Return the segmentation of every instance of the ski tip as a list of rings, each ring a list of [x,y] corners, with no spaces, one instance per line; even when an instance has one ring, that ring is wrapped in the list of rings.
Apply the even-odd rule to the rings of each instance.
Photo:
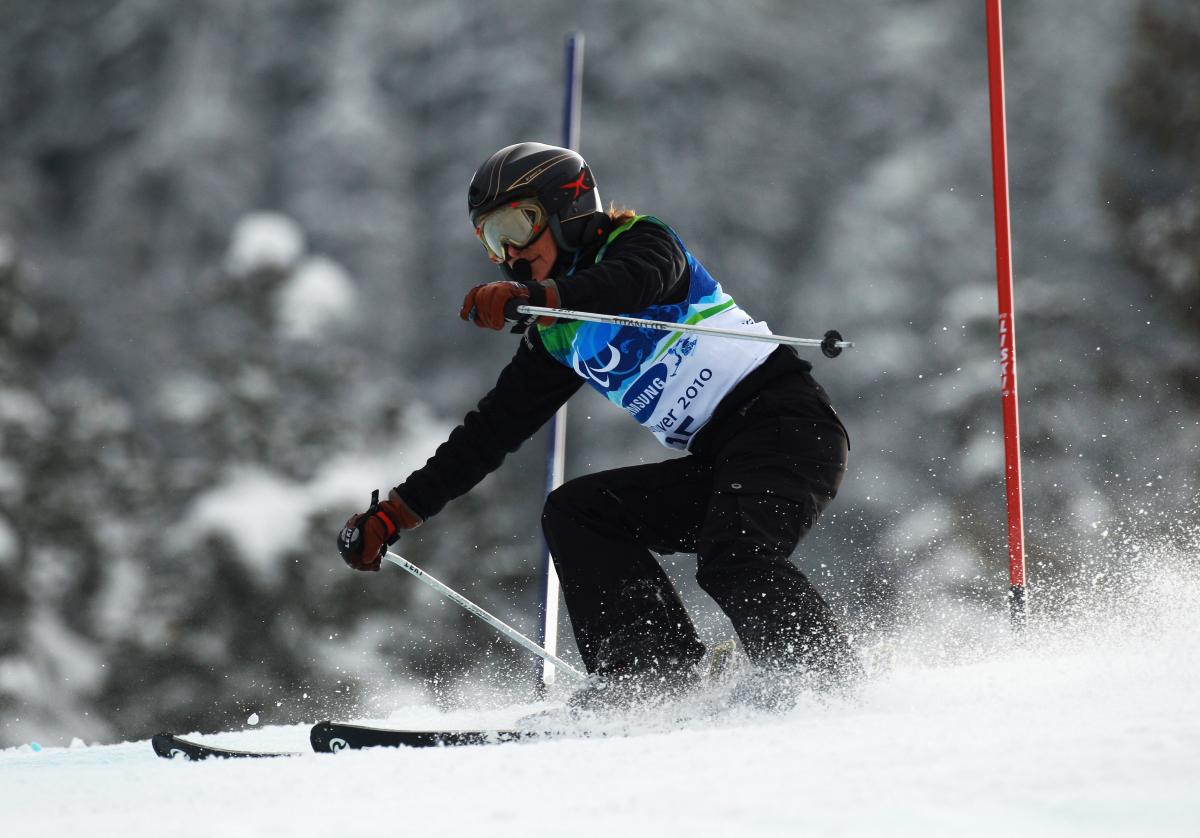
[[[336,740],[333,729],[333,724],[329,719],[314,724],[310,731],[310,744],[314,752],[321,753],[335,753],[343,748],[344,744]]]
[[[152,737],[151,742],[154,752],[160,757],[168,759],[181,759],[187,761],[196,761],[205,757],[204,746],[189,741],[169,732],[161,732]]]
[[[170,733],[160,733],[153,736],[151,740],[152,747],[158,756],[169,759],[180,759],[190,761],[199,761],[214,758],[222,759],[237,758],[272,758],[301,756],[299,752],[281,751],[252,751],[232,749],[189,740]]]
[[[174,735],[166,732],[161,732],[154,735],[151,740],[152,747],[155,753],[160,757],[169,758],[173,757],[171,746],[174,739]]]

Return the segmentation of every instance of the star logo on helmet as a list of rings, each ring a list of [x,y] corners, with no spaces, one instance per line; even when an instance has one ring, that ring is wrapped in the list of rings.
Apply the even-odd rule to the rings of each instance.
[[[579,176],[575,181],[569,182],[560,186],[561,189],[573,189],[574,193],[571,199],[573,201],[579,198],[582,193],[592,189],[584,182],[587,175],[586,169],[581,172]]]

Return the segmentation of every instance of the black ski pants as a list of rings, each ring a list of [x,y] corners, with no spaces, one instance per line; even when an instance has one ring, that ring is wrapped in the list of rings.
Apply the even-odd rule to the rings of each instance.
[[[543,530],[552,552],[580,653],[589,672],[637,674],[685,670],[702,658],[705,650],[676,590],[652,553],[696,553],[698,585],[725,611],[751,661],[766,667],[797,667],[834,673],[853,657],[829,606],[788,557],[837,491],[846,467],[848,443],[844,428],[809,373],[795,372],[774,380],[702,432],[689,455],[677,459],[602,472],[569,481],[548,496],[543,515]]]

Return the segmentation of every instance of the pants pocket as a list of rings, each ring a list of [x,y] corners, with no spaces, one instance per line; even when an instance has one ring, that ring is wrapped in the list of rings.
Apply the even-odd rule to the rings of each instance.
[[[815,506],[808,491],[798,492],[787,486],[783,491],[748,478],[744,482],[736,480],[726,486],[719,487],[712,497],[709,513],[699,539],[698,548],[700,573],[721,571],[741,567],[778,563],[788,559],[815,521]]]
[[[848,454],[847,441],[838,424],[822,419],[785,416],[771,418],[743,431],[723,449],[714,469],[714,492],[777,495],[803,502],[814,501],[817,514],[836,496],[845,472]]]

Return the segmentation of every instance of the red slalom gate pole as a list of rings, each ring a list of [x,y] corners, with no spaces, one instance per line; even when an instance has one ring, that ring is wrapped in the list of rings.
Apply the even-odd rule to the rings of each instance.
[[[987,38],[991,137],[1001,372],[1001,387],[1005,451],[1005,480],[1008,520],[1010,595],[1010,615],[1014,628],[1021,628],[1025,622],[1027,602],[1025,580],[1024,538],[1016,352],[1007,155],[1001,0],[986,0]]]

